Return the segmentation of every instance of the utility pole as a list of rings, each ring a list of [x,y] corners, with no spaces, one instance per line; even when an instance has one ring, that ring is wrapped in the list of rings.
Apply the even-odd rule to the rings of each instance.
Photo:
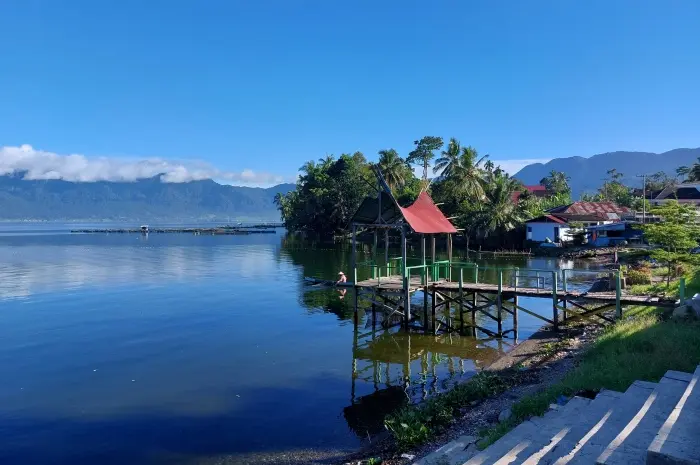
[[[646,216],[646,179],[648,175],[647,174],[643,174],[635,176],[643,178],[643,203],[642,201],[643,209],[643,224],[645,224]]]

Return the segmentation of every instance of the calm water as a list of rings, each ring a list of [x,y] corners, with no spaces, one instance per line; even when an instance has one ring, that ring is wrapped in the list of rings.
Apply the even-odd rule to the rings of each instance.
[[[358,327],[353,324],[353,300],[348,293],[343,300],[337,291],[306,291],[303,276],[334,277],[338,270],[349,270],[348,249],[315,247],[275,234],[242,236],[138,235],[71,235],[61,226],[0,225],[0,272],[0,464],[102,464],[211,463],[212,458],[231,456],[231,463],[254,461],[249,454],[315,449],[350,450],[381,427],[378,413],[441,390],[474,374],[476,368],[495,359],[508,344],[448,336],[436,337],[377,331],[374,335],[363,310]],[[521,339],[535,331],[541,324],[522,313],[519,332]],[[412,381],[407,396],[402,387],[406,375]],[[540,260],[530,266],[552,266]],[[547,308],[547,301],[530,303]]]

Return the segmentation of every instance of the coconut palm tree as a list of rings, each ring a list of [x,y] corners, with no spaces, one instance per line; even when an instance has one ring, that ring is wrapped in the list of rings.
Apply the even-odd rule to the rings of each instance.
[[[378,151],[379,157],[379,161],[377,165],[384,177],[389,187],[393,190],[402,187],[405,183],[405,175],[407,171],[407,164],[398,154],[395,149],[387,149]]]
[[[677,169],[677,174],[680,176],[685,176],[687,182],[700,182],[700,156],[697,162],[693,163],[693,165],[689,166],[683,166]]]
[[[441,173],[441,176],[446,178],[452,175],[454,170],[460,163],[461,147],[459,142],[455,138],[451,138],[446,149],[441,152],[441,157],[437,159],[433,168],[433,173]]]
[[[481,166],[482,162],[488,158],[488,154],[479,158],[478,152],[472,147],[462,147],[457,139],[451,138],[448,145],[447,150],[443,151],[441,157],[436,161],[435,172],[440,171],[444,179],[450,186],[453,193],[465,195],[470,198],[477,200],[483,198],[484,194],[484,171]]]
[[[540,181],[540,185],[544,186],[553,194],[559,194],[569,192],[571,191],[569,184],[571,178],[562,172],[552,170],[548,175]]]
[[[480,211],[481,223],[487,233],[498,232],[506,232],[515,228],[525,220],[523,212],[519,204],[513,201],[513,194],[519,189],[520,185],[518,181],[504,172],[494,176],[491,183],[487,187],[485,194],[485,200]]]

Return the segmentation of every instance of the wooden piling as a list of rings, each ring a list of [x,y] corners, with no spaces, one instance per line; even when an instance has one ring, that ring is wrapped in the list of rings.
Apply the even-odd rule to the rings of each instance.
[[[499,337],[502,336],[503,331],[502,330],[502,297],[503,275],[503,271],[499,269],[498,278],[498,288],[496,301],[497,307],[497,315],[498,333]]]

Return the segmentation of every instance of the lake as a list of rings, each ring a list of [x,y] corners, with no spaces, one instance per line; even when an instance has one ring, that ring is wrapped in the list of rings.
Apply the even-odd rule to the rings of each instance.
[[[376,339],[367,345],[371,324],[362,310],[357,327],[353,324],[354,299],[335,290],[308,291],[303,282],[304,275],[334,279],[339,270],[350,271],[349,247],[320,246],[287,237],[285,233],[237,236],[69,234],[69,225],[0,225],[0,464],[69,464],[253,463],[279,455],[316,451],[339,453],[352,450],[382,428],[381,413],[444,390],[475,373],[476,369],[496,359],[509,344],[455,336],[408,335],[397,329],[375,334]],[[542,323],[522,313],[518,333],[522,339],[536,331]],[[545,259],[511,259],[507,264],[542,268],[559,265]],[[543,299],[527,305],[546,309],[550,304]]]

